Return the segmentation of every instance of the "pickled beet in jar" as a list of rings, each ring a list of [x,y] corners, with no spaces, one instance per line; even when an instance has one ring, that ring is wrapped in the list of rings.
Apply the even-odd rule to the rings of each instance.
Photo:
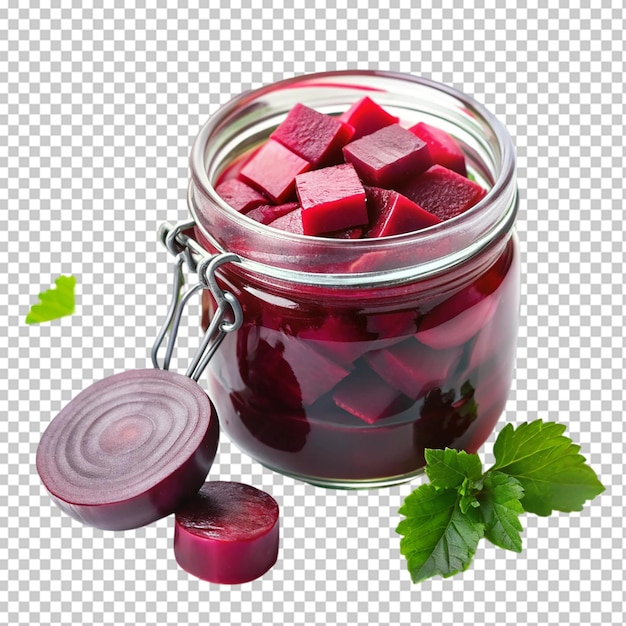
[[[198,134],[190,158],[189,209],[196,223],[195,236],[208,253],[233,252],[242,261],[220,265],[217,281],[241,303],[244,321],[240,329],[226,336],[207,367],[209,391],[224,432],[245,453],[275,471],[321,486],[351,488],[393,485],[409,479],[423,470],[425,448],[453,447],[475,452],[490,435],[505,407],[513,373],[519,309],[519,249],[514,227],[518,206],[514,150],[511,139],[500,123],[475,100],[446,86],[413,76],[373,71],[346,71],[296,77],[240,95],[215,112]],[[227,205],[214,190],[218,182],[233,176],[248,154],[262,144],[298,102],[327,114],[340,115],[365,94],[408,127],[422,121],[450,133],[463,148],[469,174],[489,192],[479,203],[457,217],[417,232],[374,239],[335,239],[294,234],[253,221]],[[210,318],[213,305],[208,294],[203,301],[205,322]]]

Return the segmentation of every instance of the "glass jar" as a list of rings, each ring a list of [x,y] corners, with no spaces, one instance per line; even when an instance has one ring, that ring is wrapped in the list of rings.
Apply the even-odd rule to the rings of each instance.
[[[391,485],[410,479],[424,468],[424,449],[448,447],[476,451],[490,435],[506,404],[514,365],[519,303],[519,251],[514,226],[518,205],[514,148],[506,130],[481,104],[451,88],[422,78],[379,71],[343,71],[297,77],[242,94],[218,110],[199,132],[190,155],[189,209],[196,223],[196,238],[209,253],[234,252],[242,261],[220,266],[217,280],[240,301],[244,315],[243,327],[225,337],[208,368],[209,395],[216,406],[222,429],[242,451],[277,472],[321,486],[352,488]],[[418,232],[375,239],[340,240],[292,234],[255,222],[232,209],[215,193],[216,182],[234,174],[249,152],[263,142],[298,102],[328,114],[339,114],[366,94],[407,126],[424,121],[451,133],[462,145],[470,174],[490,191],[478,204],[456,218]],[[205,321],[211,315],[212,303],[208,295],[204,302]]]

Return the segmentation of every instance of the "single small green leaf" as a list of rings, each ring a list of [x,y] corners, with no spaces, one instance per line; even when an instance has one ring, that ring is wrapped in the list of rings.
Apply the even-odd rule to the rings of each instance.
[[[485,538],[497,546],[517,552],[522,552],[522,540],[520,534],[523,529],[518,516],[524,512],[521,501],[524,495],[524,491],[518,480],[511,476],[498,472],[492,472],[485,476],[483,490],[479,497],[480,508],[479,512],[485,527]]]
[[[459,505],[461,496],[454,489],[436,489],[432,484],[426,484],[413,491],[405,500],[399,512],[407,517],[398,524],[396,532],[404,537],[400,541],[400,552],[406,557],[409,571],[414,584],[436,575],[449,577],[468,568],[473,558],[479,541],[483,535],[484,528],[473,508],[466,515],[461,512]]]
[[[435,488],[459,488],[467,478],[471,483],[480,480],[482,473],[482,466],[479,455],[453,449],[448,448],[444,449],[425,449],[426,464],[425,471],[432,484]]]
[[[75,292],[76,278],[73,276],[67,276],[61,275],[55,281],[56,287],[43,292],[39,294],[39,303],[33,305],[25,318],[25,323],[30,324],[39,323],[49,321],[73,314],[75,310]]]
[[[603,491],[604,487],[591,467],[587,465],[583,456],[579,454],[580,446],[573,444],[571,440],[563,435],[566,426],[556,423],[537,420],[529,423],[524,423],[515,429],[508,423],[500,432],[494,445],[495,464],[488,472],[496,471],[511,475],[518,480],[524,490],[522,505],[525,511],[544,516],[550,515],[555,510],[566,512],[581,511],[585,501],[592,499]]]

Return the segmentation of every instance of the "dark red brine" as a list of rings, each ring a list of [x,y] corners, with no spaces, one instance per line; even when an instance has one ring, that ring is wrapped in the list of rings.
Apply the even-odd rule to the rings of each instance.
[[[519,251],[514,229],[517,202],[513,148],[507,133],[479,104],[449,88],[418,78],[375,72],[340,72],[283,81],[225,106],[200,132],[192,153],[191,211],[197,221],[196,238],[211,253],[224,251],[238,253],[243,263],[220,266],[219,284],[235,296],[243,308],[244,326],[224,339],[208,366],[208,392],[216,408],[222,429],[241,450],[271,469],[315,484],[337,487],[367,487],[400,483],[422,471],[425,448],[451,447],[475,452],[491,434],[506,405],[513,373],[519,306]],[[343,149],[376,175],[376,190],[364,185],[365,193],[357,192],[352,182],[323,183],[325,174],[294,173],[296,195],[275,193],[271,203],[305,203],[265,224],[219,205],[213,186],[246,172],[246,151],[254,156],[272,132],[311,163],[318,157],[296,143],[293,107],[301,102],[295,113],[324,130],[326,143],[315,146],[319,154],[337,153],[337,146],[350,135],[343,124],[330,124],[309,111],[318,109],[354,127],[358,150]],[[264,141],[242,145],[228,160],[220,146],[237,138],[224,130],[242,115],[268,129]],[[431,166],[426,145],[438,141],[445,159],[463,149],[470,179],[437,163]],[[423,140],[401,130],[423,122],[436,129],[435,119],[446,115],[451,119],[466,116],[469,122],[455,131],[449,122],[443,136],[435,131]],[[446,193],[431,190],[435,180],[450,181],[460,189],[448,213],[440,208]],[[347,212],[345,219],[330,220],[326,233],[321,225],[338,188],[347,190],[337,205]],[[344,175],[343,166],[322,161],[310,170]],[[363,131],[368,110],[376,113],[370,132],[376,134],[371,143]],[[395,142],[389,157],[374,158],[388,136]],[[405,193],[399,190],[405,165],[415,174]],[[369,224],[356,208],[365,195]],[[211,316],[212,301],[204,297],[204,322]],[[315,227],[301,218],[305,211],[315,212]],[[364,100],[358,84],[376,85]],[[273,128],[265,117],[275,106],[276,122]],[[274,132],[286,118],[289,132]],[[414,94],[414,108],[406,106],[407,94]],[[249,110],[251,98],[265,103]],[[290,189],[289,180],[281,179],[280,188]],[[472,133],[484,133],[480,141],[472,141]],[[278,219],[284,228],[270,226]]]

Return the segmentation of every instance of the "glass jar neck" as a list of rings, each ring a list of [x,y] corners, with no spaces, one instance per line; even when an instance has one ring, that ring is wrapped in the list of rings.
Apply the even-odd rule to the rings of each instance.
[[[242,267],[247,271],[294,283],[349,287],[396,284],[427,278],[465,263],[496,242],[507,237],[513,228],[518,208],[514,149],[510,136],[494,116],[473,99],[449,87],[418,77],[375,71],[345,71],[296,77],[243,94],[227,103],[210,118],[197,136],[190,155],[191,177],[188,198],[189,208],[202,234],[215,250],[233,252],[242,259]],[[483,200],[460,216],[418,232],[377,239],[338,240],[292,234],[253,221],[229,207],[215,192],[214,184],[227,165],[265,139],[294,105],[300,102],[326,113],[339,114],[364,95],[368,95],[405,124],[427,121],[449,132],[461,143],[467,156],[469,170],[490,190]]]

